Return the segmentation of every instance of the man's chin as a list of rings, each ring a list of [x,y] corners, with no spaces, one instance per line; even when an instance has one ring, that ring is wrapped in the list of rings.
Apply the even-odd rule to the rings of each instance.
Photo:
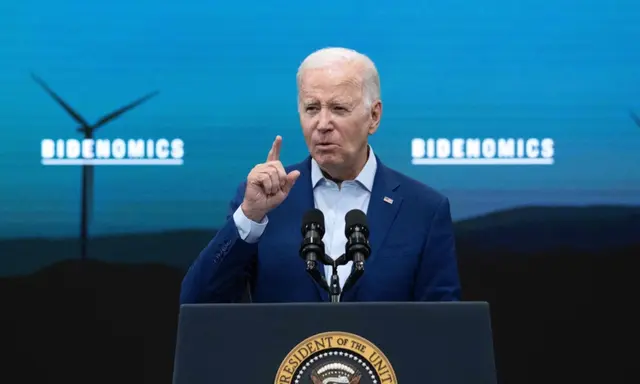
[[[343,162],[342,158],[338,156],[335,154],[319,153],[315,153],[313,157],[316,162],[322,167],[330,167],[342,164]]]

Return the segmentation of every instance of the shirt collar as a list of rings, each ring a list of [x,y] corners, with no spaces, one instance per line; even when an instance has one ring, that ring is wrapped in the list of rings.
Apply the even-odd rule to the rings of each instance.
[[[369,145],[369,154],[367,162],[355,180],[371,193],[373,185],[377,168],[377,163],[373,149]],[[322,172],[317,162],[312,157],[311,164],[311,175],[312,187],[314,188],[321,182],[325,182],[327,181]]]

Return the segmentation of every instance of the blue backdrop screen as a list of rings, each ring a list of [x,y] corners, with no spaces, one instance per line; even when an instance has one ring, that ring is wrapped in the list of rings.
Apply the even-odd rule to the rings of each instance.
[[[297,116],[295,72],[304,56],[324,46],[347,46],[368,54],[379,67],[384,107],[382,125],[370,143],[383,162],[445,193],[450,198],[453,217],[458,221],[501,210],[532,205],[640,205],[640,123],[633,121],[632,110],[640,114],[640,3],[632,0],[484,1],[399,1],[382,3],[325,1],[321,8],[293,1],[175,2],[113,0],[106,2],[28,0],[0,6],[0,112],[0,175],[0,238],[11,239],[30,237],[77,237],[79,232],[82,169],[72,153],[84,153],[79,123],[44,89],[46,85],[91,124],[124,105],[157,90],[153,97],[95,130],[93,139],[100,140],[105,162],[94,166],[91,235],[217,228],[225,218],[229,199],[254,164],[264,160],[275,135],[283,135],[282,161],[289,164],[307,156]],[[132,164],[129,155],[143,147],[144,158],[164,164]]]

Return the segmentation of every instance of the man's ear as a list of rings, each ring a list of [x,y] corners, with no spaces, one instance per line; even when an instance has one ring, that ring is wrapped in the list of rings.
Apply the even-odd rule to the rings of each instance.
[[[371,124],[368,131],[369,135],[370,135],[374,134],[377,130],[379,126],[381,120],[382,112],[382,103],[380,100],[376,100],[373,104],[371,108],[370,115],[371,113]]]

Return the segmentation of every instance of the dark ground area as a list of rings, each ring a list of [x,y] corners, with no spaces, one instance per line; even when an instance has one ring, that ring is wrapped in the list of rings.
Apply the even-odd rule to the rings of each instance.
[[[478,236],[462,231],[457,238],[464,299],[488,301],[491,306],[497,366],[501,383],[574,383],[585,382],[629,383],[634,374],[632,331],[637,324],[633,317],[639,290],[632,263],[640,258],[640,239],[634,244],[630,242],[633,227],[640,222],[635,212],[619,224],[618,247],[614,247],[610,235],[600,248],[595,243],[594,234],[588,230],[566,229],[548,230],[549,223],[535,222],[548,233],[555,233],[560,239],[570,231],[582,247],[572,247],[547,239],[538,243],[538,247],[512,247],[495,234],[496,242],[477,246]],[[186,265],[208,241],[212,235],[187,233],[185,241],[178,241],[181,236],[160,234],[154,243],[152,234],[137,239],[132,236],[110,240],[96,239],[102,253],[126,249],[126,244],[133,244],[136,252],[146,251],[151,261],[157,253],[182,251],[181,260],[174,265],[110,261],[59,261],[31,274],[0,279],[2,362],[2,376],[12,383],[137,383],[170,384],[172,379],[173,357],[177,322],[179,289]],[[20,251],[14,245],[0,244],[0,250]],[[475,223],[467,223],[468,228],[487,229]],[[586,219],[585,228],[593,227],[592,222]],[[61,250],[71,249],[58,243]],[[170,238],[170,244],[159,240]],[[188,252],[182,244],[190,244]]]

